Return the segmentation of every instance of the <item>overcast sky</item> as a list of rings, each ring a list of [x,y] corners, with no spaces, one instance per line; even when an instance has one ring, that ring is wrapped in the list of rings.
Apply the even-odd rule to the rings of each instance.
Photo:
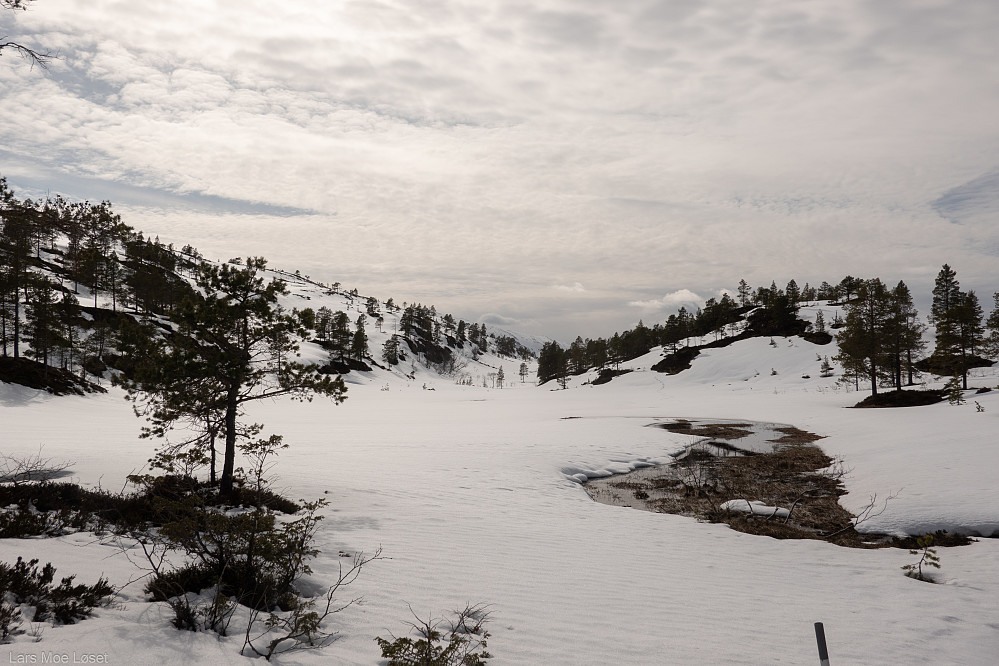
[[[0,172],[23,197],[55,194],[112,201],[129,224],[178,245],[190,243],[212,259],[262,254],[273,264],[379,297],[428,304],[461,317],[561,339],[604,336],[643,320],[648,324],[747,280],[752,285],[837,281],[847,274],[907,282],[924,306],[940,264],[949,263],[989,310],[999,273],[999,3],[973,0],[592,0],[470,1],[37,0],[28,12],[1,12],[0,34],[60,56],[45,72],[5,51],[0,59]]]

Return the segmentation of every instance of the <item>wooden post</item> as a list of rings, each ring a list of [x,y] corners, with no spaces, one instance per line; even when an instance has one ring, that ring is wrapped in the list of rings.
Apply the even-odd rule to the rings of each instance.
[[[814,625],[820,661],[820,666],[829,666],[830,664],[823,624],[823,623],[817,621]]]

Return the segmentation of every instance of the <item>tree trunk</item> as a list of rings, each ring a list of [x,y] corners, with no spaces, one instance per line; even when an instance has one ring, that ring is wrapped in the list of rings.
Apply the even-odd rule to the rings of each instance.
[[[211,419],[206,417],[206,425],[209,437],[210,469],[210,483],[212,487],[215,487],[217,483],[217,461],[216,448],[215,444],[217,432],[216,428],[211,423]]]
[[[962,388],[966,391],[968,388],[967,382],[968,370],[967,353],[964,345],[962,342],[960,353],[962,377]]]
[[[221,496],[232,496],[234,481],[233,477],[236,445],[236,419],[238,408],[238,396],[239,384],[234,382],[228,389],[225,422],[225,446],[223,468],[219,486]]]
[[[13,294],[13,302],[14,306],[13,311],[13,357],[18,359],[19,355],[20,327],[20,303],[16,285]]]

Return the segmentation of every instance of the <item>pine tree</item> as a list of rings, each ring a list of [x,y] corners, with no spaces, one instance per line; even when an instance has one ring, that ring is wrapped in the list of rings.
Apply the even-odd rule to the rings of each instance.
[[[737,291],[740,306],[744,307],[749,304],[752,292],[750,285],[743,279],[740,279]]]
[[[325,306],[321,306],[317,312],[316,316],[314,329],[319,340],[324,341],[329,339],[331,334],[333,317],[333,311]]]
[[[877,395],[879,382],[886,372],[885,335],[886,323],[890,315],[891,301],[889,292],[878,278],[862,281],[856,288],[856,297],[846,305],[847,314],[843,328],[837,335],[839,351],[837,358],[845,370],[859,376],[864,376],[870,381],[872,395]]]
[[[948,402],[953,405],[962,405],[966,402],[963,396],[961,376],[959,375],[954,375],[945,385],[944,390],[947,396]]]
[[[53,285],[46,276],[36,276],[32,281],[30,288],[30,301],[26,311],[25,335],[30,345],[29,356],[45,365],[49,364],[50,356],[57,350],[65,347],[66,341],[62,334],[58,313],[58,302]]]
[[[307,329],[314,331],[316,327],[316,312],[310,307],[302,309],[299,313],[299,316],[302,323]]]
[[[57,350],[62,357],[61,367],[65,370],[73,370],[75,354],[79,351],[81,334],[81,307],[75,295],[64,291],[57,307],[57,315],[60,334],[59,336],[63,344]]]
[[[993,359],[999,358],[999,292],[995,292],[993,296],[993,309],[985,323],[989,332],[987,337],[983,341],[983,350],[986,355]]]
[[[934,355],[943,358],[952,356],[957,345],[957,312],[961,299],[960,285],[956,277],[956,272],[945,263],[938,274],[932,293],[933,297],[929,318],[930,322],[935,328],[935,338],[936,342]]]
[[[892,371],[893,383],[896,388],[901,389],[903,369],[908,373],[908,385],[912,385],[915,372],[913,357],[925,348],[922,336],[925,326],[919,322],[917,311],[914,307],[910,291],[903,281],[900,281],[890,294],[890,309],[885,328],[885,347],[888,354],[888,361]]]
[[[798,303],[801,299],[801,292],[795,280],[791,279],[785,287],[785,293],[787,297],[792,303]]]
[[[12,351],[15,358],[20,357],[21,323],[21,294],[26,292],[31,281],[30,264],[31,244],[33,221],[38,211],[27,201],[21,203],[14,196],[13,192],[7,187],[6,180],[0,177],[0,266],[3,266],[3,272],[0,276],[0,291],[2,291],[0,314],[3,318],[4,340],[4,354],[8,339],[12,344]]]
[[[305,400],[321,394],[338,403],[345,399],[346,388],[340,376],[320,375],[316,366],[290,361],[274,367],[274,357],[298,355],[298,344],[308,333],[297,316],[282,313],[278,307],[278,296],[287,293],[284,283],[276,279],[266,283],[258,273],[266,267],[264,259],[248,259],[245,266],[199,264],[194,276],[199,293],[191,293],[169,316],[175,332],[166,338],[155,335],[153,331],[121,341],[122,351],[137,361],[133,379],[116,379],[126,388],[138,414],[146,416],[152,424],[144,430],[147,436],[163,436],[181,424],[198,431],[187,444],[200,447],[220,432],[225,440],[220,492],[229,496],[234,490],[236,449],[249,443],[263,426],[243,422],[244,406],[249,402],[286,395]],[[274,344],[285,345],[277,355]],[[287,335],[274,335],[276,327]]]
[[[351,347],[351,356],[357,360],[362,360],[368,353],[368,338],[365,332],[364,326],[365,320],[365,315],[360,314],[356,322],[356,328],[352,338]]]
[[[983,340],[984,332],[982,325],[983,312],[974,291],[962,292],[955,272],[945,263],[935,281],[930,318],[936,329],[936,344],[933,355],[939,367],[962,377],[963,385],[967,389],[967,372],[973,356]]]
[[[852,296],[864,281],[847,274],[841,281],[838,286],[838,290],[843,296],[844,303],[849,302]]]
[[[957,317],[956,328],[957,346],[960,359],[960,367],[964,389],[967,389],[967,374],[972,361],[971,357],[976,355],[984,339],[984,328],[982,324],[983,312],[978,300],[977,296],[973,290],[960,294],[959,302],[956,313]]]
[[[384,361],[390,365],[397,365],[399,361],[400,345],[400,340],[398,335],[394,334],[387,339],[383,346],[382,357]]]
[[[337,311],[332,318],[330,333],[331,356],[336,355],[338,361],[343,361],[348,354],[350,349],[352,337],[348,315],[342,311]]]
[[[580,374],[586,369],[585,354],[585,344],[582,337],[578,336],[570,346],[568,352],[569,371],[574,374]]]
[[[568,364],[567,355],[558,343],[553,340],[544,344],[539,356],[537,375],[540,385],[552,379],[563,379],[568,372]]]

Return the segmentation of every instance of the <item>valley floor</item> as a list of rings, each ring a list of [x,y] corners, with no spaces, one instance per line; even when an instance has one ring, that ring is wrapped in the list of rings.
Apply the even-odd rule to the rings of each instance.
[[[277,489],[294,498],[329,499],[311,579],[318,589],[336,576],[341,553],[382,550],[386,559],[371,563],[344,597],[363,596],[366,602],[333,618],[342,639],[322,650],[276,657],[279,664],[378,664],[375,636],[404,635],[411,608],[421,618],[482,601],[493,610],[489,648],[496,664],[803,664],[817,661],[813,622],[824,622],[832,664],[988,664],[999,650],[999,539],[983,539],[966,547],[942,549],[937,586],[904,577],[901,567],[915,559],[905,549],[855,550],[813,541],[781,541],[738,533],[723,525],[599,504],[590,499],[577,480],[665,461],[689,439],[648,424],[675,416],[786,422],[826,437],[817,444],[848,466],[846,508],[856,510],[877,496],[899,495],[869,527],[873,531],[919,534],[942,529],[999,534],[999,445],[999,390],[973,397],[986,411],[977,412],[974,403],[889,410],[847,410],[863,396],[824,379],[798,379],[817,354],[809,343],[780,339],[781,351],[756,340],[704,353],[691,370],[673,378],[646,370],[656,358],[638,359],[634,371],[602,386],[581,385],[580,377],[564,392],[517,382],[502,390],[459,386],[428,373],[409,382],[382,372],[352,389],[345,404],[276,402],[257,406],[250,415],[291,444],[275,468]],[[141,424],[117,390],[94,396],[57,398],[11,385],[0,385],[0,415],[4,452],[30,454],[43,447],[45,455],[73,461],[73,477],[82,483],[117,490],[151,456],[152,442],[136,439]],[[165,605],[145,603],[140,582],[124,587],[121,603],[76,626],[45,627],[40,643],[25,634],[0,647],[0,659],[47,654],[107,655],[107,664],[242,663],[240,631],[225,639],[173,630]],[[0,561],[36,556],[86,583],[105,573],[119,587],[142,574],[121,552],[86,533],[54,539],[0,540]],[[972,382],[995,387],[997,378],[990,369]]]

